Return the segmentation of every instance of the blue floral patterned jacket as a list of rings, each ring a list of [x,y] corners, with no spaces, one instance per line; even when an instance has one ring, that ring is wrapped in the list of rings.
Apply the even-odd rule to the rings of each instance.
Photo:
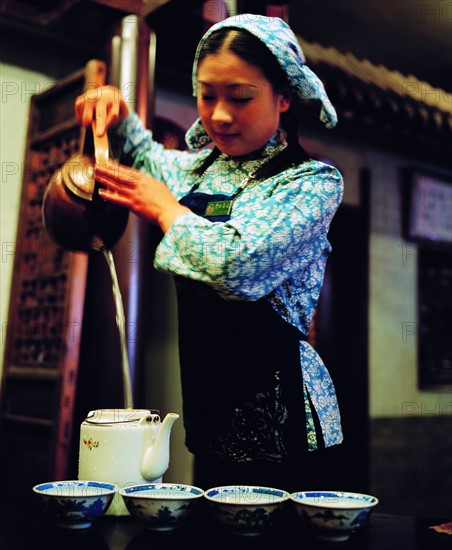
[[[163,237],[156,250],[154,265],[158,270],[208,284],[227,300],[257,300],[264,297],[285,321],[307,334],[319,297],[327,259],[331,251],[327,233],[332,219],[342,199],[343,187],[342,176],[336,168],[316,160],[310,160],[263,181],[250,182],[235,200],[230,220],[224,223],[212,223],[190,212],[179,216]],[[152,139],[152,133],[144,128],[137,115],[133,113],[110,131],[113,148],[119,147],[135,168],[152,175],[166,184],[178,200],[187,194],[200,178],[191,172],[210,151],[193,152],[166,149]],[[325,446],[337,445],[343,439],[338,405],[332,380],[320,357],[308,342],[300,340],[300,356],[304,385],[305,408],[307,415],[308,449],[317,449],[317,439],[310,404],[314,407],[318,416]],[[198,190],[202,192],[232,194],[240,184],[279,144],[276,134],[258,158],[235,160],[222,154],[204,173]]]

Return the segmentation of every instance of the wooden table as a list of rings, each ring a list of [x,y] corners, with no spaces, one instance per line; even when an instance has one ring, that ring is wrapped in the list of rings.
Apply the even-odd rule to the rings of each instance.
[[[20,512],[4,504],[0,510],[0,550],[186,550],[193,548],[216,550],[266,549],[279,550],[286,548],[297,550],[349,550],[425,550],[452,549],[452,536],[435,532],[430,526],[442,524],[451,519],[435,519],[389,514],[373,511],[369,523],[363,530],[352,535],[347,542],[324,542],[315,538],[300,521],[296,515],[289,512],[261,536],[251,537],[232,535],[214,520],[204,506],[184,525],[173,532],[161,533],[150,531],[131,517],[121,517],[105,516],[96,521],[89,530],[63,530],[35,504]]]

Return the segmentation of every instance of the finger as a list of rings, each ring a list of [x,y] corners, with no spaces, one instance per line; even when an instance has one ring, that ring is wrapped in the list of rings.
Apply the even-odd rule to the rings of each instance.
[[[108,128],[112,125],[118,120],[119,116],[119,109],[120,107],[119,102],[113,102],[113,103],[109,105],[109,108],[107,112],[106,119],[106,127]]]
[[[90,126],[94,118],[94,108],[93,104],[85,103],[82,113],[82,121],[81,121],[83,126]]]
[[[127,188],[131,190],[135,189],[139,183],[140,173],[132,168],[111,161],[105,165],[96,164],[95,169],[95,177],[104,177],[114,181],[123,188]]]
[[[84,126],[87,126],[91,124],[93,117],[93,105],[89,103],[86,103],[84,95],[77,97],[75,104],[75,111],[76,117],[79,123]]]
[[[129,187],[126,182],[122,179],[121,175],[118,171],[118,167],[117,165],[112,169],[107,168],[104,166],[96,164],[95,169],[95,179],[102,185],[108,188],[108,190],[115,194],[126,195],[129,193]]]
[[[107,178],[114,181],[119,182],[121,181],[121,176],[119,166],[118,164],[110,161],[106,163],[95,163],[95,175],[96,179],[99,178]]]
[[[81,123],[83,114],[83,101],[82,96],[78,96],[75,101],[75,105],[74,107],[76,118],[79,123]]]
[[[103,171],[96,168],[95,173],[95,177],[96,181],[105,186],[111,191],[116,192],[119,188],[119,187],[118,183],[114,177],[111,177],[107,171]]]
[[[128,207],[130,206],[130,202],[129,199],[123,196],[113,192],[100,188],[98,192],[99,192],[99,196],[103,199],[115,204],[123,206]]]

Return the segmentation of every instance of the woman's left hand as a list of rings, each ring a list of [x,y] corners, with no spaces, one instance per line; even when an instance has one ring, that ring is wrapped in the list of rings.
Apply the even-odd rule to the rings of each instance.
[[[104,165],[96,164],[95,171],[95,178],[104,188],[99,189],[99,196],[108,201],[125,207],[138,216],[160,226],[163,232],[167,231],[178,216],[190,211],[187,207],[181,206],[171,193],[166,185],[152,176],[144,174],[137,170],[111,161]]]

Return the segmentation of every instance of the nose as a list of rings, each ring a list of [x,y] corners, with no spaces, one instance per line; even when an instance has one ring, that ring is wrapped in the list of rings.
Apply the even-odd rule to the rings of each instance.
[[[228,106],[226,102],[222,101],[217,101],[213,110],[212,115],[212,122],[219,124],[230,124],[233,120],[233,116],[231,110]]]

